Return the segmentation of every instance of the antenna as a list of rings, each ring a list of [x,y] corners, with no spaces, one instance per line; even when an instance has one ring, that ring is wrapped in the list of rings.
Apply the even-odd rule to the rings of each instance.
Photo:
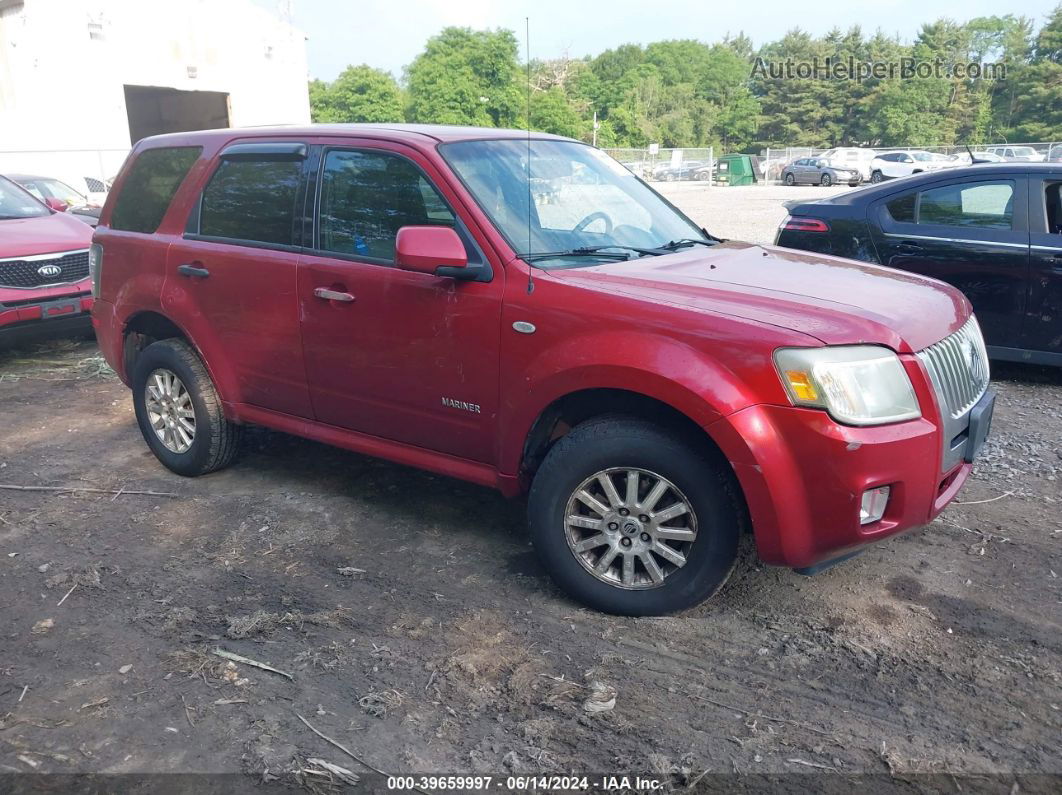
[[[529,44],[529,18],[525,16],[525,41],[527,84],[526,124],[527,130],[526,173],[527,191],[527,212],[528,256],[532,251],[532,209],[533,195],[531,183],[531,155],[532,151],[531,138],[531,98],[532,94],[531,73],[531,64]],[[534,286],[532,273],[534,266],[528,259],[528,276],[527,291],[529,295],[533,292]]]

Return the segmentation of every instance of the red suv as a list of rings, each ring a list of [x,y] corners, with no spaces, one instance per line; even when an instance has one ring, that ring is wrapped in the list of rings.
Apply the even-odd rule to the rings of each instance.
[[[150,449],[174,473],[198,476],[229,464],[237,453],[242,425],[256,424],[527,496],[531,537],[548,571],[567,592],[598,609],[625,614],[660,614],[688,607],[714,594],[732,571],[740,534],[750,528],[764,562],[811,571],[933,518],[958,492],[987,433],[993,402],[984,344],[968,303],[958,291],[935,280],[841,259],[715,239],[619,164],[591,146],[555,136],[439,126],[340,125],[177,134],[141,140],[125,164],[104,207],[93,245],[94,321],[105,357],[132,389],[137,419]]]
[[[36,338],[91,331],[88,312],[92,305],[88,257],[93,228],[67,214],[52,210],[22,188],[4,177],[0,177],[0,345],[28,336]]]

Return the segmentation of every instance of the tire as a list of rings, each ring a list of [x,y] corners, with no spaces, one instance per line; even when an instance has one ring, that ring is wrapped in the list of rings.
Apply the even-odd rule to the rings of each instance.
[[[830,187],[832,184],[832,177],[828,174],[823,174],[821,178],[820,183],[823,187]]]
[[[787,173],[784,178],[784,181],[787,186],[791,187],[795,185],[795,176],[791,173]]]
[[[531,540],[544,567],[561,589],[578,601],[603,612],[632,616],[664,615],[695,606],[715,594],[727,580],[734,566],[745,514],[738,487],[727,462],[717,452],[693,448],[677,434],[637,418],[613,415],[592,419],[574,428],[550,449],[534,478],[528,503]],[[690,507],[686,515],[675,515],[660,522],[671,538],[692,527],[696,534],[691,542],[667,541],[669,547],[679,546],[686,562],[679,567],[646,550],[650,544],[664,543],[636,527],[656,533],[654,522],[633,521],[641,511],[667,513],[681,502]],[[620,517],[595,476],[607,472],[621,501],[626,497],[627,470],[638,469],[640,490],[635,509],[625,519]],[[655,486],[654,476],[669,483],[655,506],[636,507]],[[598,515],[575,496],[583,488],[603,496]],[[598,558],[586,562],[572,545],[608,536],[607,544],[581,554]],[[566,520],[573,510],[598,526],[570,529]],[[605,571],[611,582],[589,571],[609,554],[610,546],[614,553]],[[643,561],[647,555],[656,561],[659,584]],[[623,542],[632,548],[632,553],[617,554]],[[629,574],[622,561],[633,558]]]
[[[709,180],[710,176],[710,172],[706,171],[702,172],[695,172],[694,177],[694,181],[705,181]]]
[[[870,182],[876,184],[883,182],[884,177],[881,171],[876,170],[871,174]]]
[[[224,417],[219,396],[201,359],[187,343],[178,339],[165,339],[147,346],[136,359],[132,377],[133,400],[138,425],[149,447],[162,464],[179,475],[190,477],[206,474],[228,466],[236,457],[242,435],[242,427],[228,421]],[[192,410],[191,424],[195,426],[186,450],[173,449],[159,436],[152,424],[152,412],[149,406],[148,385],[150,379],[156,395],[159,391],[158,377],[167,382],[168,374],[174,376],[187,394],[184,411]],[[166,419],[155,412],[155,422],[165,425]],[[175,430],[172,440],[179,448],[184,437],[177,438]]]

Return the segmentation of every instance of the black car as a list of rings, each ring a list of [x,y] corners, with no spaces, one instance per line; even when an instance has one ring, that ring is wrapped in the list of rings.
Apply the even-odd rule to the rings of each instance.
[[[780,226],[776,238],[777,245],[868,261],[937,278],[961,289],[973,304],[992,358],[1062,365],[1062,164],[1013,162],[978,165],[910,176],[901,181],[873,185],[820,200],[786,202],[789,215]]]

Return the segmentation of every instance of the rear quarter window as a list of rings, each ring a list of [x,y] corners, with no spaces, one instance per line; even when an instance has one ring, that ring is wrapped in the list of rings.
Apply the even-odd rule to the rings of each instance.
[[[201,147],[172,147],[145,150],[138,155],[125,179],[112,211],[110,225],[112,229],[140,233],[152,233],[156,231],[177,190],[192,166],[201,154]]]

